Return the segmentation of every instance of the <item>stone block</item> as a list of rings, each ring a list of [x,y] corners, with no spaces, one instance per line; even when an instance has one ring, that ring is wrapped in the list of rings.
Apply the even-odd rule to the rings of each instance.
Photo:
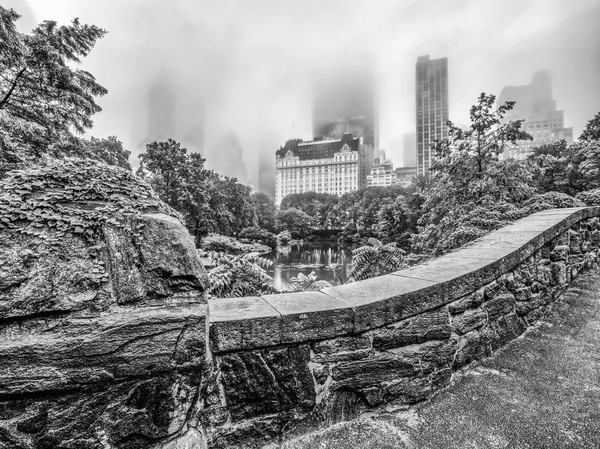
[[[461,314],[452,317],[452,328],[456,333],[460,334],[464,334],[477,328],[483,326],[487,322],[488,316],[485,310],[478,308],[476,309],[470,309]]]
[[[316,396],[312,374],[309,368],[310,356],[310,346],[306,345],[290,346],[272,349],[258,350],[218,355],[216,359],[221,371],[221,378],[227,407],[234,421],[242,420],[268,414],[278,413],[298,407],[304,407],[309,408],[314,406]]]
[[[460,337],[458,341],[456,355],[452,368],[455,370],[473,361],[481,360],[481,359],[490,355],[491,351],[487,340],[478,330],[474,330]]]
[[[457,314],[465,311],[469,309],[478,307],[483,302],[484,298],[485,287],[483,287],[472,293],[468,294],[457,300],[448,304],[448,309],[451,314]]]
[[[481,307],[487,312],[489,321],[494,320],[503,315],[506,315],[514,311],[515,303],[515,296],[509,293],[504,293],[506,294],[501,294],[494,298],[484,302]]]
[[[282,331],[281,314],[262,298],[256,297],[245,297],[243,298],[231,298],[213,299],[209,301],[210,331],[210,340],[212,352],[219,352],[277,345],[281,343],[281,335]]]
[[[444,307],[408,318],[397,323],[366,333],[373,337],[373,348],[380,350],[389,349],[416,343],[422,343],[429,340],[435,339],[444,340],[449,338],[451,334],[451,330],[448,312],[446,308]]]
[[[568,280],[567,275],[567,268],[565,262],[553,262],[550,266],[551,271],[552,275],[551,281],[551,285],[555,285],[562,286],[566,285]]]
[[[346,303],[325,293],[319,292],[304,292],[267,295],[261,297],[267,302],[281,315],[281,343],[289,343],[306,342],[353,333],[354,327],[354,310]]]
[[[312,346],[313,353],[312,360],[319,363],[335,362],[349,360],[356,360],[368,357],[371,353],[371,339],[363,335],[346,337],[340,337],[315,343]]]
[[[568,259],[569,254],[570,250],[569,251],[569,246],[565,245],[556,245],[550,255],[550,259],[552,262],[565,261]]]

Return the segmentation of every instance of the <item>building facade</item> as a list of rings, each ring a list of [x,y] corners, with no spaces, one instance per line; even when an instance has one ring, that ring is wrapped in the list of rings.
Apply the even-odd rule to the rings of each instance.
[[[351,133],[346,133],[339,139],[315,140],[306,143],[300,139],[293,139],[286,142],[276,153],[275,204],[280,205],[284,197],[290,194],[309,192],[326,193],[340,196],[358,189],[360,175],[359,160],[360,138],[354,138]]]
[[[417,167],[400,167],[395,169],[397,183],[403,187],[407,187],[411,185],[414,179],[417,175]]]
[[[417,173],[424,176],[428,173],[431,161],[431,155],[430,146],[436,141],[447,137],[447,128],[446,123],[449,117],[448,102],[448,58],[443,58],[432,60],[431,61],[429,55],[419,57],[416,64],[416,141]]]
[[[396,184],[396,173],[394,170],[393,165],[391,161],[387,159],[383,159],[373,166],[367,178],[367,186],[370,187],[388,186]]]
[[[522,129],[532,136],[533,140],[519,141],[516,146],[511,146],[505,150],[504,157],[513,157],[517,159],[524,159],[531,153],[533,149],[542,145],[564,140],[571,144],[573,140],[573,129],[564,127],[564,112],[557,109],[552,93],[552,81],[550,75],[543,70],[534,74],[532,81],[529,85],[519,86],[506,86],[502,91],[498,99],[498,106],[508,101],[515,101],[513,109],[504,115],[503,123],[514,120],[524,120]]]

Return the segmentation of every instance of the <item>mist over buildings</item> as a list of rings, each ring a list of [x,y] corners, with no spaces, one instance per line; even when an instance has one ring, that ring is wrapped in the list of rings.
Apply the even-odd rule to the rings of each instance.
[[[468,110],[482,91],[499,95],[504,86],[528,84],[536,71],[546,70],[551,74],[557,107],[564,112],[565,126],[572,126],[575,138],[600,107],[600,3],[594,0],[478,1],[440,1],[286,0],[216,0],[212,1],[98,0],[3,0],[1,5],[12,7],[25,16],[19,25],[23,32],[47,18],[64,24],[75,17],[109,30],[83,64],[110,93],[98,101],[104,110],[94,117],[95,126],[88,134],[100,137],[115,135],[133,152],[131,163],[138,165],[137,156],[148,142],[169,134],[190,150],[204,153],[210,167],[241,170],[238,160],[234,161],[221,150],[227,141],[234,142],[247,174],[247,181],[258,187],[259,154],[274,157],[275,150],[292,137],[307,139],[313,138],[313,94],[322,105],[339,102],[337,89],[322,88],[324,79],[343,81],[353,77],[373,78],[372,88],[366,85],[362,95],[375,97],[379,144],[396,166],[412,165],[415,155],[402,153],[411,140],[404,135],[415,133],[415,63],[418,56],[430,54],[432,58],[448,57],[449,117],[457,124],[468,124]]]

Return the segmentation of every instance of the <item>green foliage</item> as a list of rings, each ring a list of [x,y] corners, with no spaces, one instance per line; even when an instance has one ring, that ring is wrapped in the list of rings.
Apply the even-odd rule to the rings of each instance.
[[[267,195],[263,193],[255,193],[251,195],[250,200],[254,208],[257,219],[257,226],[271,232],[275,232],[275,223],[276,209],[273,200]]]
[[[244,239],[255,242],[261,243],[273,249],[277,247],[277,237],[272,233],[264,229],[257,227],[250,227],[242,229],[238,236],[239,239]]]
[[[268,294],[279,293],[270,283],[273,279],[264,271],[273,263],[269,260],[261,257],[256,253],[235,256],[221,253],[213,253],[210,256],[211,264],[216,266],[208,272],[209,284],[208,295],[220,298],[251,296],[256,296]]]
[[[600,142],[600,111],[587,123],[586,127],[580,136],[578,141],[587,143],[596,142]]]
[[[14,25],[19,16],[16,12],[0,7],[0,95],[0,146],[3,150],[0,154],[0,174],[39,159],[42,154],[50,154],[55,156],[78,155],[80,144],[72,132],[82,133],[92,126],[91,116],[102,109],[95,102],[96,97],[103,95],[107,92],[90,73],[72,66],[81,62],[93,48],[97,40],[104,36],[105,31],[93,25],[82,25],[76,18],[69,26],[59,26],[53,21],[46,21],[36,27],[30,35],[19,33]]]
[[[397,247],[395,243],[385,244],[374,238],[369,238],[366,245],[352,251],[353,255],[352,260],[352,267],[349,276],[349,281],[355,281],[362,280],[386,274],[396,271],[402,268],[405,251]]]
[[[283,231],[288,230],[293,238],[300,239],[308,236],[312,229],[313,221],[310,216],[300,210],[293,208],[281,210],[277,213],[276,221],[278,230]]]
[[[324,193],[310,192],[296,193],[285,196],[280,205],[280,210],[292,209],[292,208],[300,210],[313,218],[313,227],[320,229],[329,229],[332,224],[332,216],[335,215],[335,208],[338,203],[339,198],[335,195]]]
[[[174,140],[170,139],[164,142],[154,142],[146,145],[146,152],[139,156],[141,162],[137,174],[147,179],[162,200],[183,214],[189,231],[196,239],[197,246],[203,237],[212,232],[216,232],[227,235],[235,235],[243,229],[256,224],[256,214],[250,198],[250,187],[238,183],[236,179],[219,175],[205,168],[205,160],[201,155],[194,153],[190,154]]]
[[[281,232],[276,236],[278,245],[286,245],[290,243],[293,239],[291,233],[287,230],[285,230]]]
[[[600,188],[590,190],[579,193],[575,198],[583,203],[587,206],[600,206]]]
[[[330,283],[324,280],[319,280],[314,271],[312,271],[308,276],[303,274],[304,273],[299,273],[297,277],[290,278],[290,292],[305,291],[318,291],[332,286]]]
[[[534,194],[533,181],[534,172],[529,164],[513,159],[500,160],[500,156],[509,144],[514,144],[518,141],[532,138],[521,129],[521,121],[501,122],[505,113],[513,108],[514,102],[508,102],[494,110],[495,96],[481,94],[476,105],[470,109],[471,126],[465,131],[448,122],[448,137],[437,142],[431,147],[435,154],[432,161],[430,183],[424,191],[423,215],[419,220],[419,235],[413,238],[413,246],[419,250],[432,250],[437,254],[447,251],[505,223],[500,211],[509,213],[511,208],[518,209],[518,205]],[[490,213],[491,219],[480,220]]]
[[[121,141],[115,136],[110,136],[107,138],[99,138],[93,137],[89,140],[82,139],[82,144],[85,150],[84,156],[89,158],[103,161],[110,165],[118,166],[127,170],[133,170],[128,160],[131,153],[130,151],[124,149]]]
[[[207,252],[213,252],[224,253],[232,255],[239,255],[253,253],[264,254],[270,252],[271,248],[259,243],[243,243],[232,237],[216,234],[210,234],[203,238],[199,248]]]
[[[101,232],[102,227],[107,224],[117,227],[126,228],[135,233],[138,228],[130,229],[141,212],[162,212],[169,215],[179,216],[176,212],[158,198],[149,185],[134,176],[131,172],[96,161],[68,158],[63,160],[53,160],[46,165],[35,169],[17,170],[9,172],[6,178],[0,181],[0,229],[7,228],[19,233],[36,235],[40,238],[52,242],[59,242],[61,237],[68,233],[79,235],[90,241],[95,241]]]
[[[584,202],[567,194],[560,192],[552,191],[541,194],[537,194],[532,197],[523,203],[523,216],[529,215],[538,211],[559,208],[581,207],[585,206]]]

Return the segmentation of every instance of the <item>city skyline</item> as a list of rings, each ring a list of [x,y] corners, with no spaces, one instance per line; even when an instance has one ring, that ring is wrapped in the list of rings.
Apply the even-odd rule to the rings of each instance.
[[[205,155],[217,146],[223,133],[234,130],[242,142],[250,180],[257,186],[259,152],[269,152],[292,136],[313,139],[311,78],[315,64],[343,54],[347,58],[355,57],[355,48],[373,51],[374,71],[380,103],[380,147],[386,150],[396,166],[404,165],[401,147],[403,134],[415,131],[414,102],[414,60],[420,55],[447,56],[453,65],[449,81],[451,121],[459,124],[468,122],[468,111],[481,92],[499,95],[503,86],[527,84],[535,70],[548,69],[554,78],[554,96],[576,138],[600,105],[600,87],[596,81],[600,68],[600,6],[597,1],[536,0],[527,3],[490,1],[449,3],[438,1],[382,1],[374,5],[366,1],[296,2],[260,1],[251,8],[237,1],[172,2],[168,9],[155,0],[129,2],[74,0],[6,0],[6,4],[25,16],[17,25],[24,32],[45,19],[66,23],[78,16],[82,23],[93,23],[109,30],[82,65],[110,92],[98,101],[104,111],[94,116],[95,127],[87,134],[102,137],[116,134],[133,153],[130,160],[135,167],[140,144],[146,136],[147,88],[164,63],[177,77],[172,81],[185,116],[195,115],[198,101],[186,101],[194,97],[203,100],[206,113],[204,141]],[[432,32],[422,32],[426,24]]]

